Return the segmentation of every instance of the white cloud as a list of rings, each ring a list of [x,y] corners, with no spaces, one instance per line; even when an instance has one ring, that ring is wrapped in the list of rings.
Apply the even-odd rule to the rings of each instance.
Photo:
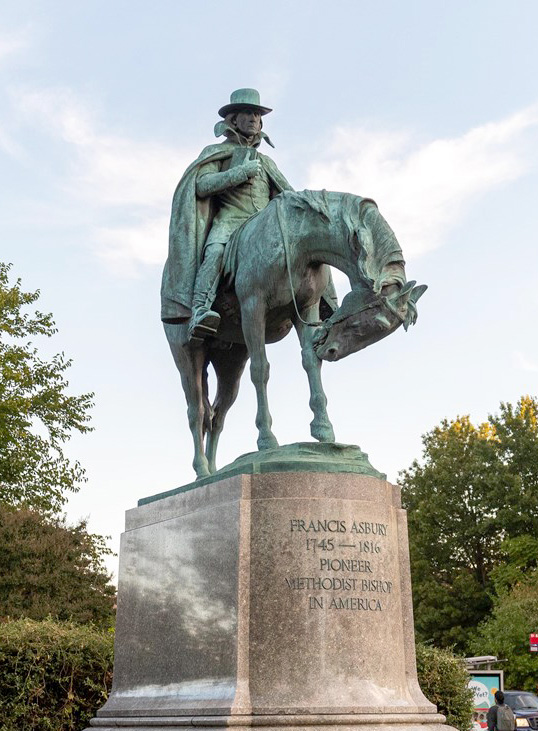
[[[120,271],[125,275],[135,275],[137,270],[135,262],[152,265],[163,264],[167,254],[168,232],[169,219],[168,215],[149,216],[137,224],[98,229],[98,237],[100,242],[99,255],[111,265],[114,270]]]
[[[83,197],[108,206],[120,206],[139,205],[150,207],[162,205],[164,199],[170,198],[170,191],[177,184],[178,172],[191,161],[183,150],[151,142],[145,142],[114,134],[101,132],[88,106],[75,97],[70,91],[55,91],[23,93],[19,97],[19,105],[28,116],[41,121],[53,135],[57,136],[73,148],[71,186],[75,183],[75,191]]]
[[[20,144],[18,144],[11,134],[4,128],[0,127],[0,150],[13,158],[22,159],[24,158],[24,151]]]
[[[69,163],[68,177],[62,184],[79,205],[93,208],[95,221],[93,232],[97,251],[119,274],[136,274],[136,263],[149,264],[162,263],[166,257],[168,219],[173,191],[183,171],[199,152],[165,145],[150,141],[141,141],[116,133],[104,132],[96,120],[97,116],[88,103],[81,100],[68,90],[55,90],[15,93],[18,108],[33,125],[38,125],[49,135],[63,142]]]
[[[27,31],[18,31],[9,33],[5,32],[0,33],[0,63],[5,58],[24,50],[29,47],[29,39]]]
[[[30,45],[30,37],[28,31],[23,30],[9,32],[3,31],[0,32],[0,66],[2,66],[3,62],[11,56],[15,55],[27,49]],[[9,131],[5,121],[5,113],[2,113],[2,123],[0,126],[0,150],[11,157],[22,159],[24,158],[24,150],[16,141],[13,134]]]
[[[348,191],[374,198],[395,232],[407,256],[417,255],[440,246],[448,230],[460,222],[467,208],[476,197],[520,177],[536,160],[536,143],[524,145],[524,131],[538,127],[538,107],[532,106],[498,122],[492,122],[470,130],[462,136],[418,143],[408,134],[371,131],[364,128],[339,127],[331,132],[327,155],[309,168],[308,186],[314,189],[323,188]]]
[[[538,372],[538,364],[531,361],[520,351],[517,351],[513,353],[514,362],[517,368],[529,372]]]
[[[410,135],[340,127],[331,133],[326,155],[309,168],[308,187],[351,191],[374,198],[395,231],[408,258],[441,245],[445,233],[460,221],[467,207],[475,197],[521,176],[534,161],[532,149],[524,145],[524,131],[538,126],[538,108],[531,107],[503,120],[472,129],[462,136],[417,144]],[[172,193],[182,172],[198,153],[198,149],[170,146],[103,129],[97,112],[87,100],[82,100],[70,91],[54,89],[34,92],[14,91],[16,104],[31,125],[39,127],[55,141],[61,140],[68,162],[68,176],[60,181],[72,199],[72,205],[91,212],[94,240],[97,253],[121,274],[135,273],[138,265],[160,264],[166,256],[168,219]]]

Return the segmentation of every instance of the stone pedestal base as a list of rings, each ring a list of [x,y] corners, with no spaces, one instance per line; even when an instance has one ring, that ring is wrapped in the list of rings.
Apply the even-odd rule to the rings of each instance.
[[[400,505],[398,488],[376,477],[345,473],[283,472],[237,475],[148,503],[128,512],[121,546],[114,682],[110,698],[91,723],[92,728],[157,731],[192,726],[215,729],[225,726],[259,726],[265,729],[352,729],[415,731],[448,729],[435,707],[421,693],[416,674],[406,519]]]
[[[91,727],[87,731],[97,728],[101,731],[116,731],[120,729],[127,731],[168,731],[172,729],[201,728],[205,731],[220,731],[226,727],[258,728],[262,731],[312,731],[456,731],[453,727],[445,725],[443,716],[436,715],[432,723],[432,714],[405,714],[401,716],[397,714],[365,714],[337,718],[310,716],[295,718],[288,716],[275,716],[269,720],[259,716],[229,717],[204,717],[187,719],[179,717],[130,718],[102,719],[96,718],[91,721]]]

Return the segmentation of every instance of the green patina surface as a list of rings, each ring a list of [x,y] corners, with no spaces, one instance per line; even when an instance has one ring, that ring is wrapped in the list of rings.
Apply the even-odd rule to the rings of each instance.
[[[294,191],[275,163],[258,149],[263,140],[273,146],[262,127],[262,118],[272,110],[261,104],[258,90],[246,87],[232,92],[229,103],[220,108],[215,134],[226,137],[224,143],[209,145],[185,171],[174,194],[170,224],[169,253],[162,280],[162,317],[165,331],[185,391],[194,446],[193,467],[199,480],[177,490],[187,490],[232,474],[295,470],[356,472],[379,476],[359,448],[332,444],[335,439],[321,378],[321,362],[334,362],[384,339],[402,325],[406,328],[417,320],[416,303],[427,287],[406,281],[403,255],[397,239],[373,200],[352,194],[326,191]],[[309,434],[323,445],[320,451],[304,445],[291,445],[281,450],[273,430],[267,390],[269,368],[265,344],[281,340],[294,325],[301,345],[301,360],[308,379],[312,417]],[[217,447],[227,412],[236,399],[239,381],[249,357],[251,378],[256,391],[257,446],[263,454],[245,455],[225,469],[215,472]],[[351,289],[339,308],[329,267],[338,268],[348,277]],[[211,364],[217,377],[216,399],[210,404],[206,370]]]
[[[370,463],[367,456],[358,446],[335,443],[295,443],[290,445],[245,454],[210,476],[171,490],[143,498],[138,501],[139,506],[178,494],[240,474],[250,474],[288,472],[301,472],[352,473],[370,476],[385,480],[386,475],[376,470]]]

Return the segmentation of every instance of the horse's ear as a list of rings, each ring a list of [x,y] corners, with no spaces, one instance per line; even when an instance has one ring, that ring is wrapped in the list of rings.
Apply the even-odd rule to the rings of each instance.
[[[402,306],[408,303],[413,288],[417,281],[412,280],[405,283],[401,289],[398,293],[394,295],[398,306]]]
[[[401,297],[408,294],[413,288],[416,283],[416,280],[412,280],[407,282],[406,282],[400,291],[400,297]]]
[[[420,297],[424,294],[428,287],[427,285],[419,285],[413,289],[410,295],[410,299],[415,303],[417,302]]]

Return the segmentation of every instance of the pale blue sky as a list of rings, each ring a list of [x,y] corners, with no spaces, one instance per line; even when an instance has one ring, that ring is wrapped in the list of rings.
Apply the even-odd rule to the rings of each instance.
[[[94,434],[73,440],[69,451],[87,467],[89,482],[69,505],[69,517],[89,515],[92,530],[112,534],[115,549],[126,509],[142,497],[191,481],[191,446],[181,388],[159,321],[159,288],[171,195],[184,168],[212,138],[217,112],[235,88],[254,85],[274,112],[265,119],[265,128],[277,146],[271,154],[293,186],[345,190],[374,198],[398,236],[408,262],[408,277],[430,286],[420,303],[418,325],[344,361],[323,366],[329,409],[339,441],[360,444],[376,467],[393,478],[421,452],[420,435],[444,418],[466,413],[482,421],[500,402],[537,392],[538,356],[535,327],[537,307],[538,55],[536,49],[538,3],[533,1],[461,0],[282,2],[240,5],[220,2],[4,1],[0,10],[0,259],[12,262],[26,289],[42,289],[41,307],[54,312],[60,333],[43,347],[49,353],[64,350],[74,361],[70,379],[73,391],[95,390]],[[276,434],[282,443],[309,439],[308,394],[294,335],[268,350],[272,365],[270,391]],[[245,375],[238,402],[230,414],[220,453],[220,465],[255,447],[253,388]]]

